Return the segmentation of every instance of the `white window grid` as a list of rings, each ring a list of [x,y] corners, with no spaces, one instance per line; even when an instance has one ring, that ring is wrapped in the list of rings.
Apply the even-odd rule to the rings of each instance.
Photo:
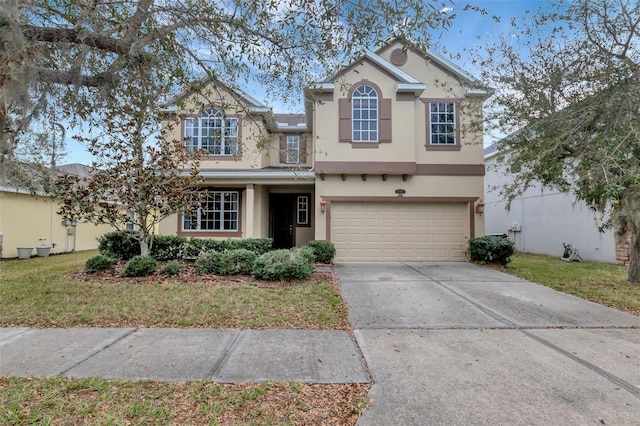
[[[438,145],[456,145],[456,127],[455,123],[456,111],[456,107],[455,103],[438,102],[430,104],[430,116],[431,144]]]
[[[238,231],[239,205],[239,193],[235,191],[208,191],[205,199],[198,205],[193,210],[192,214],[185,214],[183,218],[183,230],[214,231]]]
[[[300,161],[300,137],[297,135],[286,135],[286,162],[290,164],[298,164]]]
[[[352,96],[352,141],[357,142],[378,142],[378,95],[376,91],[373,87],[366,85],[362,85],[355,89]]]
[[[297,196],[297,223],[300,225],[305,225],[309,223],[309,196]]]
[[[203,149],[207,155],[236,155],[238,151],[238,118],[224,118],[222,111],[216,108],[209,108],[204,110],[200,118],[190,117],[185,119],[185,137],[187,137],[187,146],[190,150]]]

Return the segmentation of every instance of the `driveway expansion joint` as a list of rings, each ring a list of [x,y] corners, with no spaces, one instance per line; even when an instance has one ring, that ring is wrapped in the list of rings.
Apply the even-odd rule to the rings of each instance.
[[[218,374],[221,367],[227,359],[232,350],[233,347],[240,338],[240,337],[246,330],[238,330],[238,331],[232,342],[228,345],[224,352],[223,356],[215,363],[212,369],[208,375],[208,381],[215,381],[215,378]]]
[[[79,361],[70,367],[57,374],[60,376],[64,375],[70,371],[93,357],[94,357],[103,351],[114,345],[125,338],[131,335],[139,330],[139,328],[134,328],[129,330],[111,342],[107,344],[100,348],[95,348],[97,349],[90,353],[85,358]]]

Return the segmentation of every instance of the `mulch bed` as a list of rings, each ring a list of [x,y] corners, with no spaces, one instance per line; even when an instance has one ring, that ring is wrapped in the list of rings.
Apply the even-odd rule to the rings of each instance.
[[[302,284],[319,284],[329,282],[335,282],[335,276],[333,272],[325,272],[315,271],[311,277],[305,279],[286,281],[270,281],[260,280],[250,275],[240,274],[229,276],[223,276],[208,274],[200,275],[195,272],[195,263],[191,261],[181,262],[182,268],[178,275],[169,276],[162,273],[162,268],[169,262],[159,262],[155,272],[149,276],[141,277],[127,277],[123,275],[126,266],[126,262],[120,261],[112,269],[104,272],[90,273],[79,271],[71,275],[74,279],[85,280],[98,280],[117,281],[158,283],[163,282],[182,282],[186,283],[195,282],[211,282],[249,284],[262,288],[279,289],[292,287]]]

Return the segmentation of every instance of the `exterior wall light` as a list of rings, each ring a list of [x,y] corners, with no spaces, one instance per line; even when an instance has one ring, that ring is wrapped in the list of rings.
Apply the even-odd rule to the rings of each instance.
[[[326,209],[326,205],[327,203],[324,199],[320,201],[320,209],[322,213],[325,213]]]
[[[484,213],[484,209],[485,203],[481,200],[476,204],[475,209],[476,214],[481,215]]]

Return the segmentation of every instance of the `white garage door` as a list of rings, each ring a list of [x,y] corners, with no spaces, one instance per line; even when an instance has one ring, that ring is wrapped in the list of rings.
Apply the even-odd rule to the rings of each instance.
[[[336,246],[336,260],[367,261],[373,260],[394,261],[465,261],[465,237],[469,228],[468,208],[466,203],[420,203],[368,202],[333,202],[331,206],[331,240]]]

